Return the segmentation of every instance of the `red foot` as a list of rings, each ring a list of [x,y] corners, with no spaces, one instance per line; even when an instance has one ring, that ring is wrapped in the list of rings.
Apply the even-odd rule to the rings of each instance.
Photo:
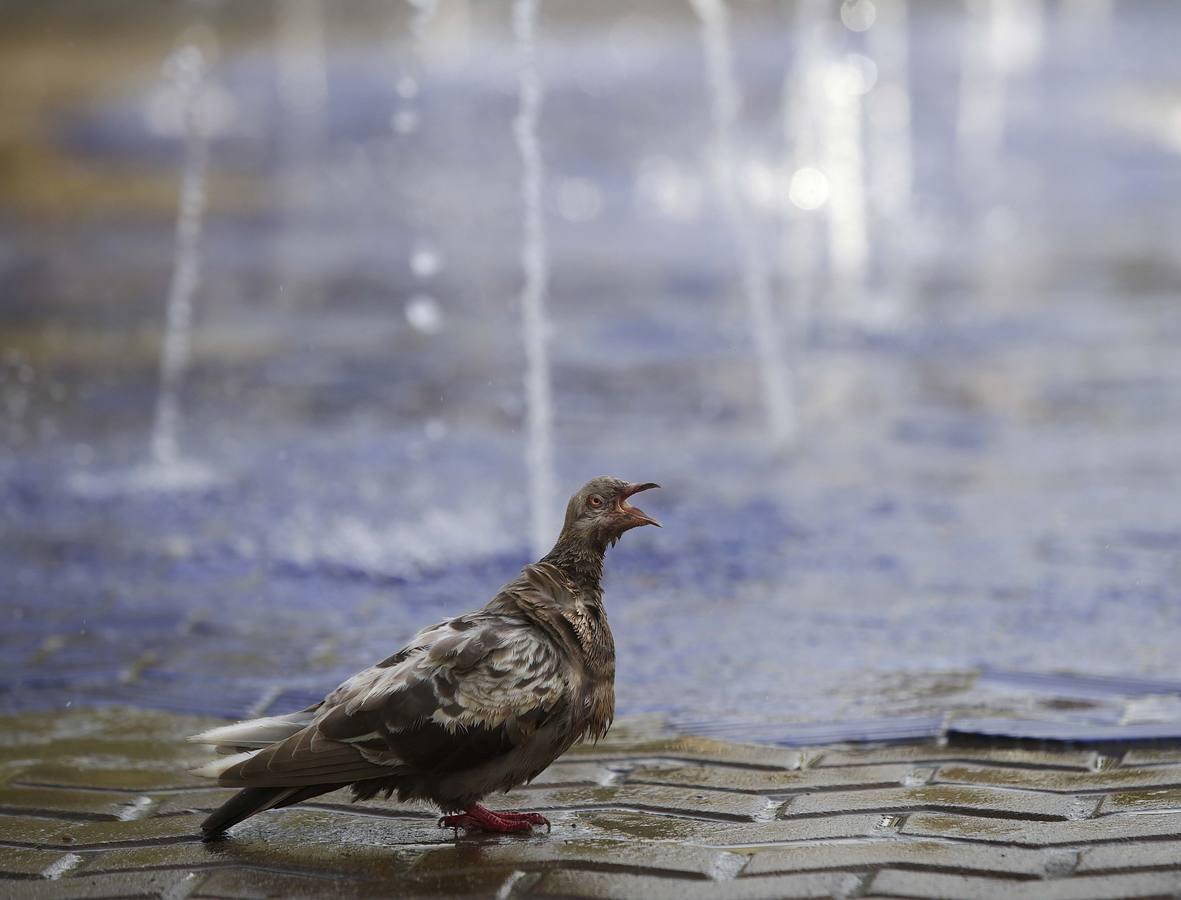
[[[468,808],[464,813],[445,816],[439,819],[439,827],[470,830],[477,830],[495,833],[519,833],[531,831],[534,826],[544,825],[548,831],[551,827],[549,821],[543,816],[537,813],[495,812],[478,803]]]

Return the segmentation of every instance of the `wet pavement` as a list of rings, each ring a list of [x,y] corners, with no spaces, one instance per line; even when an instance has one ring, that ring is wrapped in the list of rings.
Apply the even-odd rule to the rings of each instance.
[[[1082,898],[1172,896],[1181,886],[1181,750],[1142,750],[1107,754],[1084,750],[992,749],[931,742],[792,750],[671,735],[657,718],[624,720],[603,743],[580,746],[526,787],[490,801],[494,808],[542,810],[554,826],[529,836],[465,836],[438,829],[432,810],[378,801],[355,805],[336,793],[293,809],[261,814],[236,827],[227,840],[203,844],[197,834],[201,817],[231,793],[186,773],[205,753],[182,739],[212,720],[172,714],[112,708],[5,717],[0,757],[0,890],[20,897],[554,897],[577,898],[993,897]]]

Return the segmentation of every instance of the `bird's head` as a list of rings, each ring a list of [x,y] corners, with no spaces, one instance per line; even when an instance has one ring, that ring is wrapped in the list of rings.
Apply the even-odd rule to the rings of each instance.
[[[624,532],[641,525],[654,525],[659,527],[660,523],[637,507],[629,504],[629,498],[642,491],[659,487],[656,483],[629,483],[616,477],[600,476],[590,480],[572,496],[568,504],[562,534],[563,539],[602,550],[615,543]]]

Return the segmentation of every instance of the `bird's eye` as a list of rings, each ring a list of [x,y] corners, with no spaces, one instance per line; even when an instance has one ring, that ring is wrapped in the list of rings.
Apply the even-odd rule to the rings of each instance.
[[[603,505],[603,498],[596,494],[590,496],[588,499],[588,504],[593,508],[601,508]]]

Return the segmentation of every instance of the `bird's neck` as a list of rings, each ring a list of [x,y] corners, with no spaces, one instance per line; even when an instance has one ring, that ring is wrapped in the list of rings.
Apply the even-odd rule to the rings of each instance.
[[[562,571],[575,585],[590,597],[598,598],[601,593],[605,548],[589,546],[582,542],[561,539],[541,561],[553,565]]]

